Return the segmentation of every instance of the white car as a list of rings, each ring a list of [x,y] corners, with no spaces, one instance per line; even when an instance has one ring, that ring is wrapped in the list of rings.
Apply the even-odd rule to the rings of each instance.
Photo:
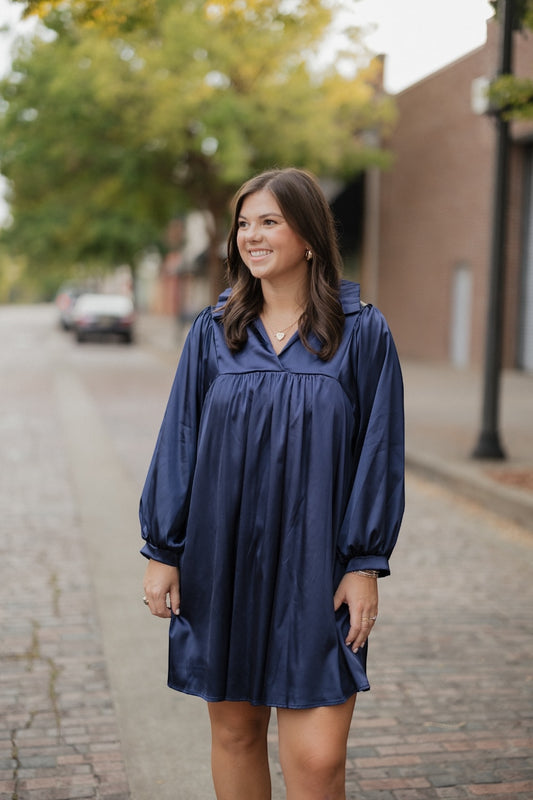
[[[82,342],[92,337],[99,336],[118,336],[128,343],[133,341],[135,315],[133,303],[130,298],[122,295],[106,294],[83,294],[76,301],[72,313],[72,328],[78,342]]]

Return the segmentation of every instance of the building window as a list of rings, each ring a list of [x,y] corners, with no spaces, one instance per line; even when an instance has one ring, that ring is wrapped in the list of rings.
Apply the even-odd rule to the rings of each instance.
[[[450,321],[450,359],[452,364],[457,367],[463,368],[468,366],[470,362],[470,351],[472,304],[472,275],[470,266],[465,262],[460,262],[455,265],[453,276]]]

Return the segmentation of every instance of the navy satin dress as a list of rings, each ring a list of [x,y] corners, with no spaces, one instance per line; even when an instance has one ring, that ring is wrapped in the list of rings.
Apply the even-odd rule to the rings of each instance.
[[[302,708],[339,704],[369,686],[366,674],[366,646],[355,654],[343,643],[350,623],[347,606],[334,613],[333,594],[345,571],[368,568],[389,574],[389,559],[397,538],[404,506],[403,388],[400,367],[391,334],[381,313],[373,306],[360,306],[358,285],[343,281],[340,292],[346,323],[341,344],[332,360],[324,362],[305,349],[296,333],[277,356],[259,319],[249,327],[247,344],[236,356],[225,345],[220,306],[205,309],[194,322],[183,351],[141,499],[140,516],[145,556],[181,568],[181,611],[170,622],[169,687],[213,701],[231,700],[278,707]]]

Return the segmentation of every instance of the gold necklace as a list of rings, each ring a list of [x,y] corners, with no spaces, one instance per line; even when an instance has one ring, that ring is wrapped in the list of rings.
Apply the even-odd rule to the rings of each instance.
[[[294,321],[285,328],[277,331],[273,331],[266,323],[265,320],[265,325],[271,334],[273,334],[278,341],[282,341],[285,337],[287,331],[295,325],[299,320],[299,316],[298,319]]]

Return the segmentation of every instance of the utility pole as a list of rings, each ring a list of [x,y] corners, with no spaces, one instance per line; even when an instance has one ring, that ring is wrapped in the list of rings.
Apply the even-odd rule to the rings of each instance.
[[[498,429],[501,365],[502,359],[503,302],[505,269],[507,216],[509,141],[509,123],[503,117],[502,111],[498,111],[495,116],[496,132],[496,147],[491,257],[488,307],[487,312],[482,419],[482,425],[477,444],[472,454],[472,458],[487,459],[505,459],[505,454],[501,445]],[[498,7],[500,18],[500,46],[497,76],[511,74],[514,13],[515,0],[499,0]]]

